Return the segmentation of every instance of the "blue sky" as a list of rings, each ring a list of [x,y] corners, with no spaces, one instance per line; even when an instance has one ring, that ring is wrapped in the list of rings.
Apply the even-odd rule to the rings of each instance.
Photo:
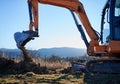
[[[84,42],[83,42],[79,33],[77,29],[73,19],[70,12],[67,9],[59,7],[48,5],[39,4],[39,31],[40,37],[30,42],[26,45],[26,48],[31,49],[49,48],[54,47],[70,47],[81,48],[85,48]],[[28,30],[29,21],[29,17],[27,4],[27,0],[1,0],[0,5],[0,48],[8,48],[12,49],[17,48],[13,36],[15,32],[21,32],[24,30]],[[98,31],[100,30],[100,26],[101,12],[106,1],[107,0],[80,0],[83,4],[89,19],[94,29]]]

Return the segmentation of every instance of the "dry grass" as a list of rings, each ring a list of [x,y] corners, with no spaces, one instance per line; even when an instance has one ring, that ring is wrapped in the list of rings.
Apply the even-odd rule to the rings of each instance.
[[[70,63],[63,60],[58,61],[54,61],[52,62],[48,60],[45,60],[38,58],[37,59],[33,58],[33,60],[36,64],[40,64],[41,67],[46,67],[48,69],[54,69],[52,70],[57,69],[64,69],[72,66],[71,65]]]
[[[34,63],[38,64],[42,67],[46,67],[48,69],[65,69],[69,67],[71,67],[71,66],[70,62],[68,62],[63,60],[57,61],[52,61],[52,62],[47,59],[47,60],[40,58],[41,57],[35,58],[34,57],[32,58]],[[23,59],[18,58],[18,59],[13,60],[17,63],[18,63]]]

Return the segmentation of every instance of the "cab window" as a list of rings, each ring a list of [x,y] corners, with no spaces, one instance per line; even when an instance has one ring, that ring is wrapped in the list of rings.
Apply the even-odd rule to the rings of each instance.
[[[120,0],[116,0],[115,7],[115,16],[120,16]]]

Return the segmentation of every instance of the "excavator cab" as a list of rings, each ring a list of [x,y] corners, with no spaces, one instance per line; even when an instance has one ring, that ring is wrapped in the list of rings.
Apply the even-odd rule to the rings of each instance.
[[[112,19],[111,17],[111,20],[112,24],[110,26],[111,30],[109,31],[113,32],[110,34],[112,34],[111,36],[112,38],[110,39],[115,40],[120,40],[120,0],[116,0],[114,7],[114,14]]]
[[[109,43],[109,41],[114,40],[115,41],[119,41],[120,39],[120,0],[108,0],[107,3],[106,3],[104,8],[103,9],[102,13],[101,28],[101,42],[104,43],[106,42]],[[106,27],[108,28],[105,28]]]

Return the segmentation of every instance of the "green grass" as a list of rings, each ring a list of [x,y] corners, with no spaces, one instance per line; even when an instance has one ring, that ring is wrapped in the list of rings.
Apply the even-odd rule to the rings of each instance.
[[[35,74],[31,72],[25,74],[11,75],[5,76],[1,78],[0,79],[0,84],[2,84],[6,83],[4,84],[8,83],[15,84],[13,83],[20,84],[25,84],[23,83],[32,84],[30,83],[35,84],[37,83],[37,84],[41,83],[48,84],[84,84],[83,81],[83,77],[81,76],[77,77],[79,76],[68,74]]]

